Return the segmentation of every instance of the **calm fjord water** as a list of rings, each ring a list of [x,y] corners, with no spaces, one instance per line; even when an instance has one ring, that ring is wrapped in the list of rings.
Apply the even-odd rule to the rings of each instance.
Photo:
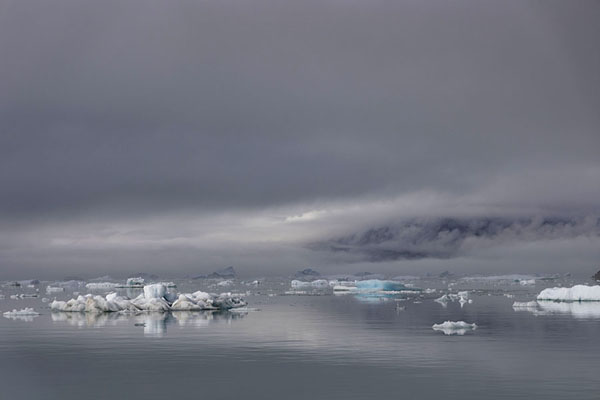
[[[514,300],[527,301],[533,299],[540,287],[525,288],[515,285],[480,287],[470,292],[473,304],[448,303],[446,307],[432,300],[444,292],[401,301],[397,298],[381,297],[280,295],[271,297],[255,292],[247,297],[251,311],[217,313],[195,312],[154,313],[131,316],[112,314],[97,315],[52,313],[40,299],[0,300],[2,310],[32,306],[43,315],[28,320],[0,318],[0,379],[3,399],[115,399],[202,398],[345,399],[390,398],[429,399],[442,397],[453,399],[596,399],[600,390],[599,368],[600,304],[580,312],[576,309],[515,311],[512,307]],[[479,328],[462,336],[447,336],[431,329],[432,324],[447,320],[475,322]]]

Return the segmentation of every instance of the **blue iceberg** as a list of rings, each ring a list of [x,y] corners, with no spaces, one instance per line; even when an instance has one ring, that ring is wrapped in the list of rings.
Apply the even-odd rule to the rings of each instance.
[[[395,291],[410,290],[400,282],[396,281],[386,280],[372,279],[370,280],[356,281],[356,286],[357,290],[362,291]]]

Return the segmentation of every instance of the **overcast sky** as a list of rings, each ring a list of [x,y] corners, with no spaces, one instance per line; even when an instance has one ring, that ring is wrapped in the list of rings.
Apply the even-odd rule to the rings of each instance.
[[[394,272],[456,268],[462,265],[487,265],[473,269],[592,269],[600,263],[599,242],[595,233],[495,248],[492,254],[466,256],[458,260],[428,260],[346,265],[331,255],[307,250],[304,244],[395,222],[405,218],[561,215],[582,217],[600,215],[600,3],[596,1],[266,1],[41,1],[0,0],[0,278],[76,274],[86,277],[146,270],[171,275],[200,274],[232,264],[249,274],[285,273],[309,266],[330,271],[357,268]],[[502,260],[500,248],[513,255],[524,253],[518,259]]]

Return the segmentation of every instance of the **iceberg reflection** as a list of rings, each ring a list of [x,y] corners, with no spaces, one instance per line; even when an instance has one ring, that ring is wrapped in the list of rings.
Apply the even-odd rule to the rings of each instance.
[[[159,313],[160,312],[130,313],[95,313],[73,312],[51,312],[52,321],[56,323],[66,323],[72,326],[83,327],[98,327],[122,325],[128,324],[139,327],[143,327],[144,336],[149,337],[161,337],[166,334],[168,325],[173,324],[183,327],[205,327],[214,322],[229,322],[244,318],[248,312],[210,311],[178,311]]]

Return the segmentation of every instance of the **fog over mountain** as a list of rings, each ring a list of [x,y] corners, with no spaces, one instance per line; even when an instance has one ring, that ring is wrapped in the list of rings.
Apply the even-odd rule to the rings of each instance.
[[[499,271],[596,271],[600,262],[598,219],[600,215],[600,69],[600,3],[591,1],[428,1],[306,1],[298,2],[252,1],[32,1],[0,0],[0,278],[121,275],[136,271],[176,276],[197,276],[233,265],[239,275],[286,274],[311,266],[322,272],[373,270],[394,274],[444,269],[484,273]]]

